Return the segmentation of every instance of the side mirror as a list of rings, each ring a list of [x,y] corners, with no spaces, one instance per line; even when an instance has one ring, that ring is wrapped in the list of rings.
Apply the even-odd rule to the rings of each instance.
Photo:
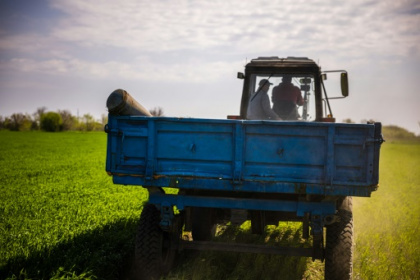
[[[244,79],[245,77],[245,75],[243,73],[239,72],[237,74],[237,78],[240,79]]]
[[[347,72],[343,72],[342,74],[341,72],[341,88],[342,94],[345,98],[346,97],[349,95],[348,78]]]

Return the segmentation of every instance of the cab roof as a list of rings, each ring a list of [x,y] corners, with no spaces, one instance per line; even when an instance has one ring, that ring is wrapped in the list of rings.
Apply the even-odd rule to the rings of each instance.
[[[312,60],[308,58],[304,57],[293,57],[281,58],[274,56],[270,57],[259,57],[250,61],[246,66],[246,68],[257,68],[259,69],[268,67],[271,68],[284,68],[305,69],[315,71],[320,71],[320,67]]]

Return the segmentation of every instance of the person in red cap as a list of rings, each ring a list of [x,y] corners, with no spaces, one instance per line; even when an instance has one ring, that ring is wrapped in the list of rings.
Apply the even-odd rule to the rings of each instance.
[[[301,106],[305,103],[302,97],[300,89],[292,83],[292,76],[287,75],[282,77],[282,81],[279,85],[273,88],[272,95],[273,109],[276,114],[285,120],[296,120],[300,117],[297,110],[297,106]]]

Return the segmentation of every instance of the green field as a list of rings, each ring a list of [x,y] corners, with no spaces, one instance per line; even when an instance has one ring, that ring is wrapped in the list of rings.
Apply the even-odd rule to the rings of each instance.
[[[389,143],[385,142],[382,147],[380,166],[380,186],[377,192],[373,194],[371,198],[354,198],[354,212],[356,241],[355,274],[355,279],[420,279],[420,240],[417,235],[420,231],[420,143]]]
[[[140,188],[114,185],[105,170],[106,133],[53,133],[0,131],[0,279],[126,279],[131,262],[135,229],[144,202],[148,193]],[[354,198],[355,238],[354,279],[420,279],[420,243],[417,234],[420,229],[419,187],[420,179],[420,143],[385,143],[382,148],[380,178],[380,189],[370,198]],[[176,267],[166,279],[322,279],[322,263],[303,258],[226,253],[207,252],[196,254],[183,254]],[[303,243],[299,236],[300,225],[292,223],[281,223],[281,227],[269,227],[264,237],[256,237],[249,233],[249,222],[239,227],[224,228],[217,238],[241,240],[249,242],[284,242]]]
[[[81,278],[116,279],[122,274],[132,251],[133,234],[141,209],[142,203],[147,197],[147,193],[138,188],[113,185],[111,178],[105,173],[105,162],[106,140],[105,133],[51,133],[29,132],[0,132],[0,185],[1,200],[0,206],[0,280],[8,277],[45,279],[66,277]]]

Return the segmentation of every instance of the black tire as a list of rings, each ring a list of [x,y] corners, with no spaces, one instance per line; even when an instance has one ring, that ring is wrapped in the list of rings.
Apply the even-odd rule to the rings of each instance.
[[[341,221],[339,221],[327,226],[325,260],[325,280],[341,280],[352,279],[353,266],[352,262],[353,250],[353,227],[352,204],[352,197],[346,197],[338,202],[338,215]]]
[[[177,251],[177,244],[180,234],[180,228],[179,221],[180,217],[176,217],[174,220],[174,232],[166,232],[161,229],[159,225],[160,221],[160,212],[154,205],[146,204],[141,214],[139,225],[136,237],[135,250],[135,279],[154,280],[160,279],[162,275],[167,274],[171,268]]]
[[[199,208],[197,207],[192,209],[192,236],[194,241],[210,241],[213,235],[212,230],[214,224],[213,219],[213,209],[209,208]]]

